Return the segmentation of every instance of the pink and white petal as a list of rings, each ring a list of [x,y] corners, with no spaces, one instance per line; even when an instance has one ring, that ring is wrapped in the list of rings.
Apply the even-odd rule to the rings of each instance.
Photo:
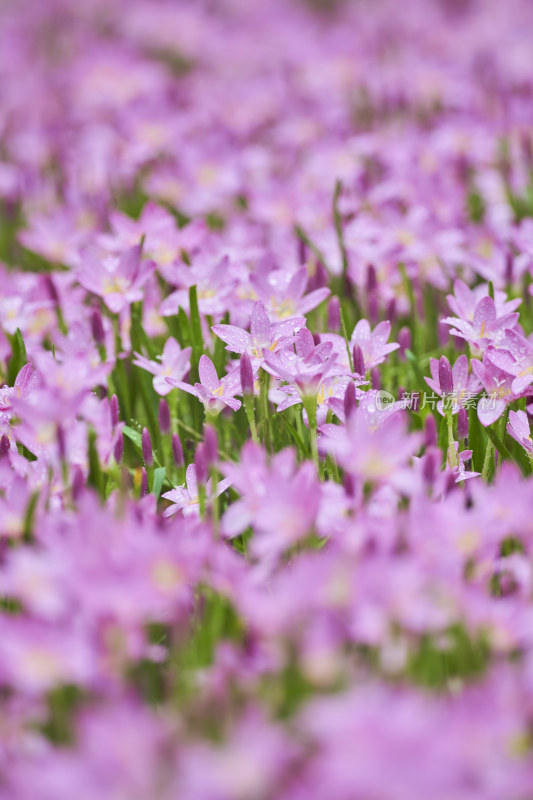
[[[252,521],[252,516],[245,502],[241,500],[237,500],[231,504],[224,514],[222,520],[222,532],[225,537],[232,538],[239,535],[248,528]]]
[[[502,414],[505,410],[507,405],[505,401],[506,400],[488,397],[481,397],[478,403],[477,410],[477,415],[479,420],[484,427],[486,427],[499,419]]]
[[[465,354],[461,354],[452,368],[452,372],[454,389],[459,390],[466,386],[468,378],[468,360]]]
[[[203,385],[212,391],[215,391],[219,385],[219,381],[217,373],[212,361],[204,353],[200,358],[198,366],[200,381]]]
[[[324,287],[315,290],[306,295],[301,301],[298,306],[298,312],[305,314],[312,310],[322,303],[330,294],[330,290]]]
[[[240,354],[248,352],[252,349],[252,338],[248,332],[235,326],[223,324],[213,325],[211,329],[216,336],[226,343],[226,350]]]
[[[252,340],[260,346],[268,346],[271,338],[271,323],[266,309],[264,305],[260,300],[255,303],[251,318],[250,331]]]

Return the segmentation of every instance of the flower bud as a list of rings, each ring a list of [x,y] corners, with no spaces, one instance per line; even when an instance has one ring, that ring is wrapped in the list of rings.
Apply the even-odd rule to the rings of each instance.
[[[253,372],[251,362],[248,354],[246,352],[242,354],[240,361],[240,376],[243,395],[252,395],[254,390],[254,383]]]
[[[452,369],[449,361],[446,356],[441,356],[438,369],[440,389],[443,395],[449,395],[453,393],[453,380]]]
[[[344,407],[345,419],[348,420],[356,409],[356,399],[355,384],[350,381],[347,385],[344,397]]]
[[[178,467],[183,466],[184,462],[183,451],[181,441],[179,436],[177,432],[174,432],[172,436],[172,450],[175,463]]]
[[[161,398],[159,405],[158,417],[160,430],[163,435],[170,433],[171,428],[171,424],[170,411],[168,403],[165,398]]]
[[[117,394],[113,394],[110,399],[110,406],[111,422],[113,429],[117,426],[119,419],[119,406]]]
[[[10,442],[8,437],[6,434],[2,434],[0,441],[0,457],[6,456],[10,451]]]
[[[101,313],[99,308],[95,307],[92,311],[91,316],[91,329],[94,340],[97,345],[103,345],[105,342],[105,334],[102,317]]]
[[[406,325],[399,330],[397,339],[400,346],[399,351],[400,357],[405,358],[405,351],[411,348],[411,333],[410,329]]]
[[[143,467],[141,471],[141,475],[140,496],[143,497],[148,494],[148,478],[147,473],[145,468]]]
[[[365,374],[365,370],[364,357],[361,349],[359,345],[355,344],[353,348],[353,359],[354,371],[356,374],[364,376]]]
[[[123,458],[124,448],[124,441],[122,431],[115,442],[114,451],[114,457],[117,464],[120,464]]]
[[[371,383],[372,389],[377,390],[381,390],[381,377],[378,369],[375,366],[371,371]]]
[[[440,451],[435,447],[430,447],[422,459],[423,463],[423,479],[426,484],[431,485],[434,483],[438,473],[438,468],[440,463],[441,455]]]
[[[196,476],[198,484],[205,484],[208,476],[208,469],[205,444],[201,443],[197,445],[194,462],[195,466]]]
[[[373,293],[377,288],[377,279],[376,272],[375,268],[373,264],[369,264],[367,269],[366,288],[367,293]]]
[[[468,415],[467,410],[463,407],[461,407],[458,412],[457,435],[459,440],[464,440],[468,438],[469,425],[468,420]]]
[[[426,418],[425,422],[424,441],[426,448],[435,447],[437,444],[437,438],[436,421],[433,415],[429,414]]]
[[[340,308],[340,299],[336,296],[332,296],[329,302],[328,306],[328,310],[327,323],[329,331],[339,331],[341,323]]]
[[[85,480],[83,472],[79,465],[73,465],[72,472],[71,489],[73,500],[77,501],[80,496],[83,489],[85,485]]]

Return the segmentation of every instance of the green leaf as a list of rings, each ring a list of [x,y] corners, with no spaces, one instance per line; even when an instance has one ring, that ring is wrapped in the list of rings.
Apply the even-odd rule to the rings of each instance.
[[[124,435],[133,443],[140,453],[142,453],[142,438],[141,433],[130,427],[125,424],[122,430]]]
[[[151,492],[155,495],[156,499],[159,499],[164,481],[166,476],[166,467],[159,467],[154,470],[153,477],[152,487]]]
[[[197,292],[197,286],[192,286],[189,290],[190,324],[191,342],[193,350],[194,361],[197,363],[203,351],[203,340],[201,322],[198,305]]]
[[[9,337],[12,350],[12,355],[9,362],[7,380],[9,385],[13,386],[16,378],[23,366],[28,363],[26,348],[20,329],[17,328],[16,333]]]
[[[493,428],[489,426],[485,428],[485,429],[488,436],[496,449],[499,453],[501,458],[508,460],[512,460],[518,467],[524,476],[528,474],[528,473],[524,471],[523,466],[517,458],[511,453]]]

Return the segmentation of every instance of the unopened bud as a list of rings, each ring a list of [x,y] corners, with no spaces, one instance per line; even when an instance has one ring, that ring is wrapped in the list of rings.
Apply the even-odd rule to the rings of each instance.
[[[143,467],[141,471],[141,475],[140,496],[143,497],[148,494],[148,478],[147,473],[145,468]]]
[[[117,394],[113,394],[110,399],[110,403],[109,405],[110,409],[111,421],[112,427],[115,428],[119,421],[119,406]]]
[[[172,436],[172,450],[175,463],[178,467],[183,466],[184,462],[183,451],[181,441],[179,436],[177,432],[174,432]]]
[[[467,410],[463,407],[461,407],[458,412],[457,435],[459,440],[464,440],[468,438],[469,427]]]
[[[381,377],[378,369],[375,366],[371,371],[371,383],[372,389],[377,390],[381,390]]]
[[[105,334],[102,317],[100,310],[97,307],[92,310],[91,317],[91,329],[94,340],[97,345],[103,345],[105,342]]]
[[[435,447],[430,447],[423,458],[423,478],[426,484],[431,485],[434,483],[438,473],[438,468],[441,457],[440,451]]]
[[[359,375],[365,375],[365,369],[364,358],[363,353],[359,345],[355,344],[353,348],[353,358],[354,372]]]
[[[350,381],[347,386],[344,397],[344,407],[345,419],[348,420],[351,416],[355,410],[356,406],[356,399],[355,384]]]
[[[437,445],[437,435],[436,422],[434,416],[430,413],[426,418],[425,422],[424,441],[426,448],[433,447]]]
[[[168,403],[165,398],[161,398],[159,405],[159,409],[158,418],[160,430],[163,435],[170,433],[171,428],[171,424],[170,411]]]
[[[327,318],[328,330],[333,332],[340,330],[341,321],[340,312],[340,299],[336,296],[332,296],[329,302],[328,307],[328,314]]]
[[[124,441],[122,431],[115,442],[114,451],[114,457],[117,464],[120,464],[123,458],[124,448]]]
[[[10,440],[6,434],[2,434],[0,441],[0,457],[6,456],[10,451]]]
[[[406,325],[399,330],[397,338],[400,346],[399,351],[399,355],[403,358],[405,358],[405,351],[411,348],[411,333],[410,329]]]
[[[254,388],[253,370],[249,356],[246,352],[242,354],[240,361],[240,375],[242,391],[243,395],[249,395],[253,394]]]
[[[452,369],[449,361],[446,356],[441,356],[439,363],[439,367],[438,371],[440,388],[443,395],[449,395],[453,393],[453,380]]]
[[[77,501],[80,496],[83,489],[85,485],[85,480],[83,472],[79,465],[74,465],[72,469],[72,473],[71,490],[73,500]]]
[[[377,285],[377,280],[376,271],[374,265],[370,264],[367,269],[367,273],[366,288],[367,293],[372,293],[376,291]]]
[[[205,484],[208,476],[208,471],[205,445],[201,443],[197,445],[194,461],[197,480],[198,484]]]

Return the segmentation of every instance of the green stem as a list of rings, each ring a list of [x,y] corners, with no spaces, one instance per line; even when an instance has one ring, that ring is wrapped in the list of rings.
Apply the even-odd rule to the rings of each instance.
[[[254,398],[253,394],[245,394],[243,397],[243,402],[248,422],[250,429],[253,443],[258,443],[258,437],[256,424],[255,419]]]
[[[311,453],[313,462],[318,472],[319,472],[318,446],[317,443],[317,404],[315,395],[311,395],[303,398],[303,404],[308,417],[308,421],[311,443]]]
[[[494,445],[491,439],[488,439],[482,471],[482,479],[488,482],[490,478],[491,469],[492,463],[492,459],[495,449]]]
[[[446,416],[448,435],[448,459],[451,467],[459,467],[458,455],[455,448],[455,443],[453,429],[453,417],[451,411],[446,411]]]

